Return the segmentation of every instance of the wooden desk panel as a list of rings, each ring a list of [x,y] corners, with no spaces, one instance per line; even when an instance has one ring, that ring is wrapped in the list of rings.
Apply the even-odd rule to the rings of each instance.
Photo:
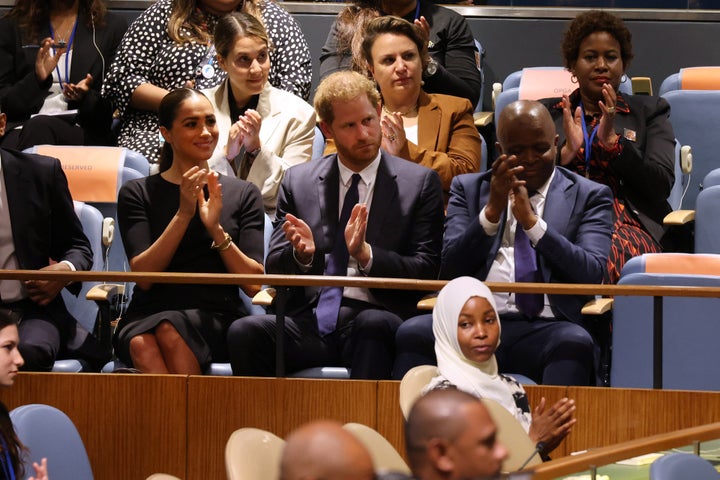
[[[404,428],[404,420],[399,402],[399,381],[378,381],[377,404],[377,429],[395,448],[403,457],[407,461],[405,449]]]
[[[24,404],[37,403],[49,404],[65,412],[73,422],[81,435],[90,460],[95,478],[107,480],[139,480],[157,472],[164,472],[185,478],[186,448],[187,377],[163,375],[77,374],[20,373],[13,387],[0,391],[0,399],[11,409]],[[52,476],[52,464],[48,468]]]
[[[578,403],[578,418],[582,419],[569,439],[570,452],[606,446],[659,434],[720,421],[720,392],[683,391],[576,387],[569,387],[568,392]]]
[[[357,422],[376,428],[377,408],[377,381],[367,381],[290,379],[190,376],[188,386],[188,457],[187,480],[225,479],[224,453],[225,445],[232,432],[241,427],[254,427],[270,431],[281,437],[303,424],[316,419],[333,419],[342,423]]]

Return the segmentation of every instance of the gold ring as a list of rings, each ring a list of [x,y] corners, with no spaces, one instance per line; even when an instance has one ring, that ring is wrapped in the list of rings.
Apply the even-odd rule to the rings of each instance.
[[[615,109],[616,110],[614,106],[607,108],[607,112],[611,114],[615,113]]]

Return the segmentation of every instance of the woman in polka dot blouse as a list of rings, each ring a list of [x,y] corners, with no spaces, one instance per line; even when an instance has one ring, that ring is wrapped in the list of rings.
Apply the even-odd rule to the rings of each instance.
[[[158,0],[135,20],[125,35],[103,86],[103,94],[113,100],[122,120],[122,127],[118,141],[119,145],[140,152],[152,162],[157,162],[161,143],[156,114],[160,101],[168,91],[190,85],[200,89],[215,87],[225,79],[226,74],[218,65],[212,39],[212,33],[220,16],[231,11],[244,11],[262,20],[274,47],[270,54],[272,67],[268,81],[275,87],[292,92],[306,100],[309,96],[312,68],[308,45],[300,27],[287,11],[270,0]]]

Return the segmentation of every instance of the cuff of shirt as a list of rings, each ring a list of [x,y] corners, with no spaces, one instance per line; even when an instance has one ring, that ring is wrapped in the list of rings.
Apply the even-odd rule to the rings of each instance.
[[[362,274],[367,276],[369,274],[372,267],[373,261],[373,254],[372,247],[371,245],[369,246],[370,250],[370,258],[367,264],[364,268],[362,267],[358,264],[358,269]]]
[[[313,263],[312,258],[311,261],[307,264],[302,263],[298,258],[297,258],[295,249],[293,249],[293,257],[296,263],[300,269],[304,272],[305,272],[309,271],[312,267]]]
[[[484,206],[479,215],[479,222],[483,229],[485,233],[489,236],[493,236],[498,232],[499,228],[500,222],[494,223],[488,220],[485,214],[485,208]]]
[[[538,217],[536,222],[534,226],[529,230],[525,231],[526,235],[534,248],[542,238],[547,230],[547,224],[542,218]]]
[[[74,272],[77,271],[75,267],[71,262],[66,260],[63,260],[58,263],[63,263],[69,266],[70,270]]]

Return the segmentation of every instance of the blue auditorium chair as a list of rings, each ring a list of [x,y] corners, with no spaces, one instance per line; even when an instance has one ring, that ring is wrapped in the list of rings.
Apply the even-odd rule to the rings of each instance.
[[[66,414],[56,408],[49,405],[37,404],[30,404],[15,408],[10,413],[10,418],[18,438],[27,449],[23,456],[26,476],[33,475],[34,470],[32,466],[33,461],[39,463],[42,458],[47,458],[50,478],[54,480],[92,480],[93,476],[91,464],[82,440],[74,424]]]
[[[664,79],[660,87],[658,94],[661,96],[670,91],[677,90],[716,90],[720,89],[720,67],[716,66],[701,66],[699,67],[693,67],[681,68],[678,72],[671,75]]]
[[[87,294],[99,282],[83,282],[80,292],[76,297],[64,288],[61,293],[64,302],[71,315],[89,332],[99,332],[99,308],[95,302],[87,299]],[[103,271],[103,247],[101,238],[103,225],[103,216],[96,208],[82,202],[74,201],[75,212],[81,222],[83,230],[90,243],[93,253],[92,271]],[[88,370],[89,366],[85,361],[78,359],[60,359],[55,362],[52,371],[57,372],[75,373]]]
[[[683,204],[683,208],[694,210],[697,196],[703,187],[703,180],[708,173],[715,168],[720,167],[720,162],[716,157],[718,148],[717,133],[720,129],[720,90],[696,90],[682,89],[665,91],[661,95],[671,106],[670,119],[678,144],[685,150],[690,149],[692,156],[692,173]]]
[[[720,474],[709,461],[693,454],[677,452],[665,455],[659,458],[652,463],[650,467],[650,480],[677,480],[681,479],[704,480],[716,480],[720,479]]]
[[[701,390],[720,390],[720,377],[717,373],[717,366],[720,362],[720,351],[717,347],[717,340],[720,336],[720,320],[717,313],[720,309],[720,298],[662,297],[663,312],[662,325],[658,332],[654,332],[653,297],[641,296],[616,296],[614,300],[612,340],[611,386],[626,388],[654,388]],[[624,267],[618,285],[625,285],[706,287],[720,287],[720,255],[666,253],[662,254],[646,254],[629,260]],[[654,333],[659,333],[662,338],[660,353],[662,357],[660,386],[654,381],[655,366]]]

